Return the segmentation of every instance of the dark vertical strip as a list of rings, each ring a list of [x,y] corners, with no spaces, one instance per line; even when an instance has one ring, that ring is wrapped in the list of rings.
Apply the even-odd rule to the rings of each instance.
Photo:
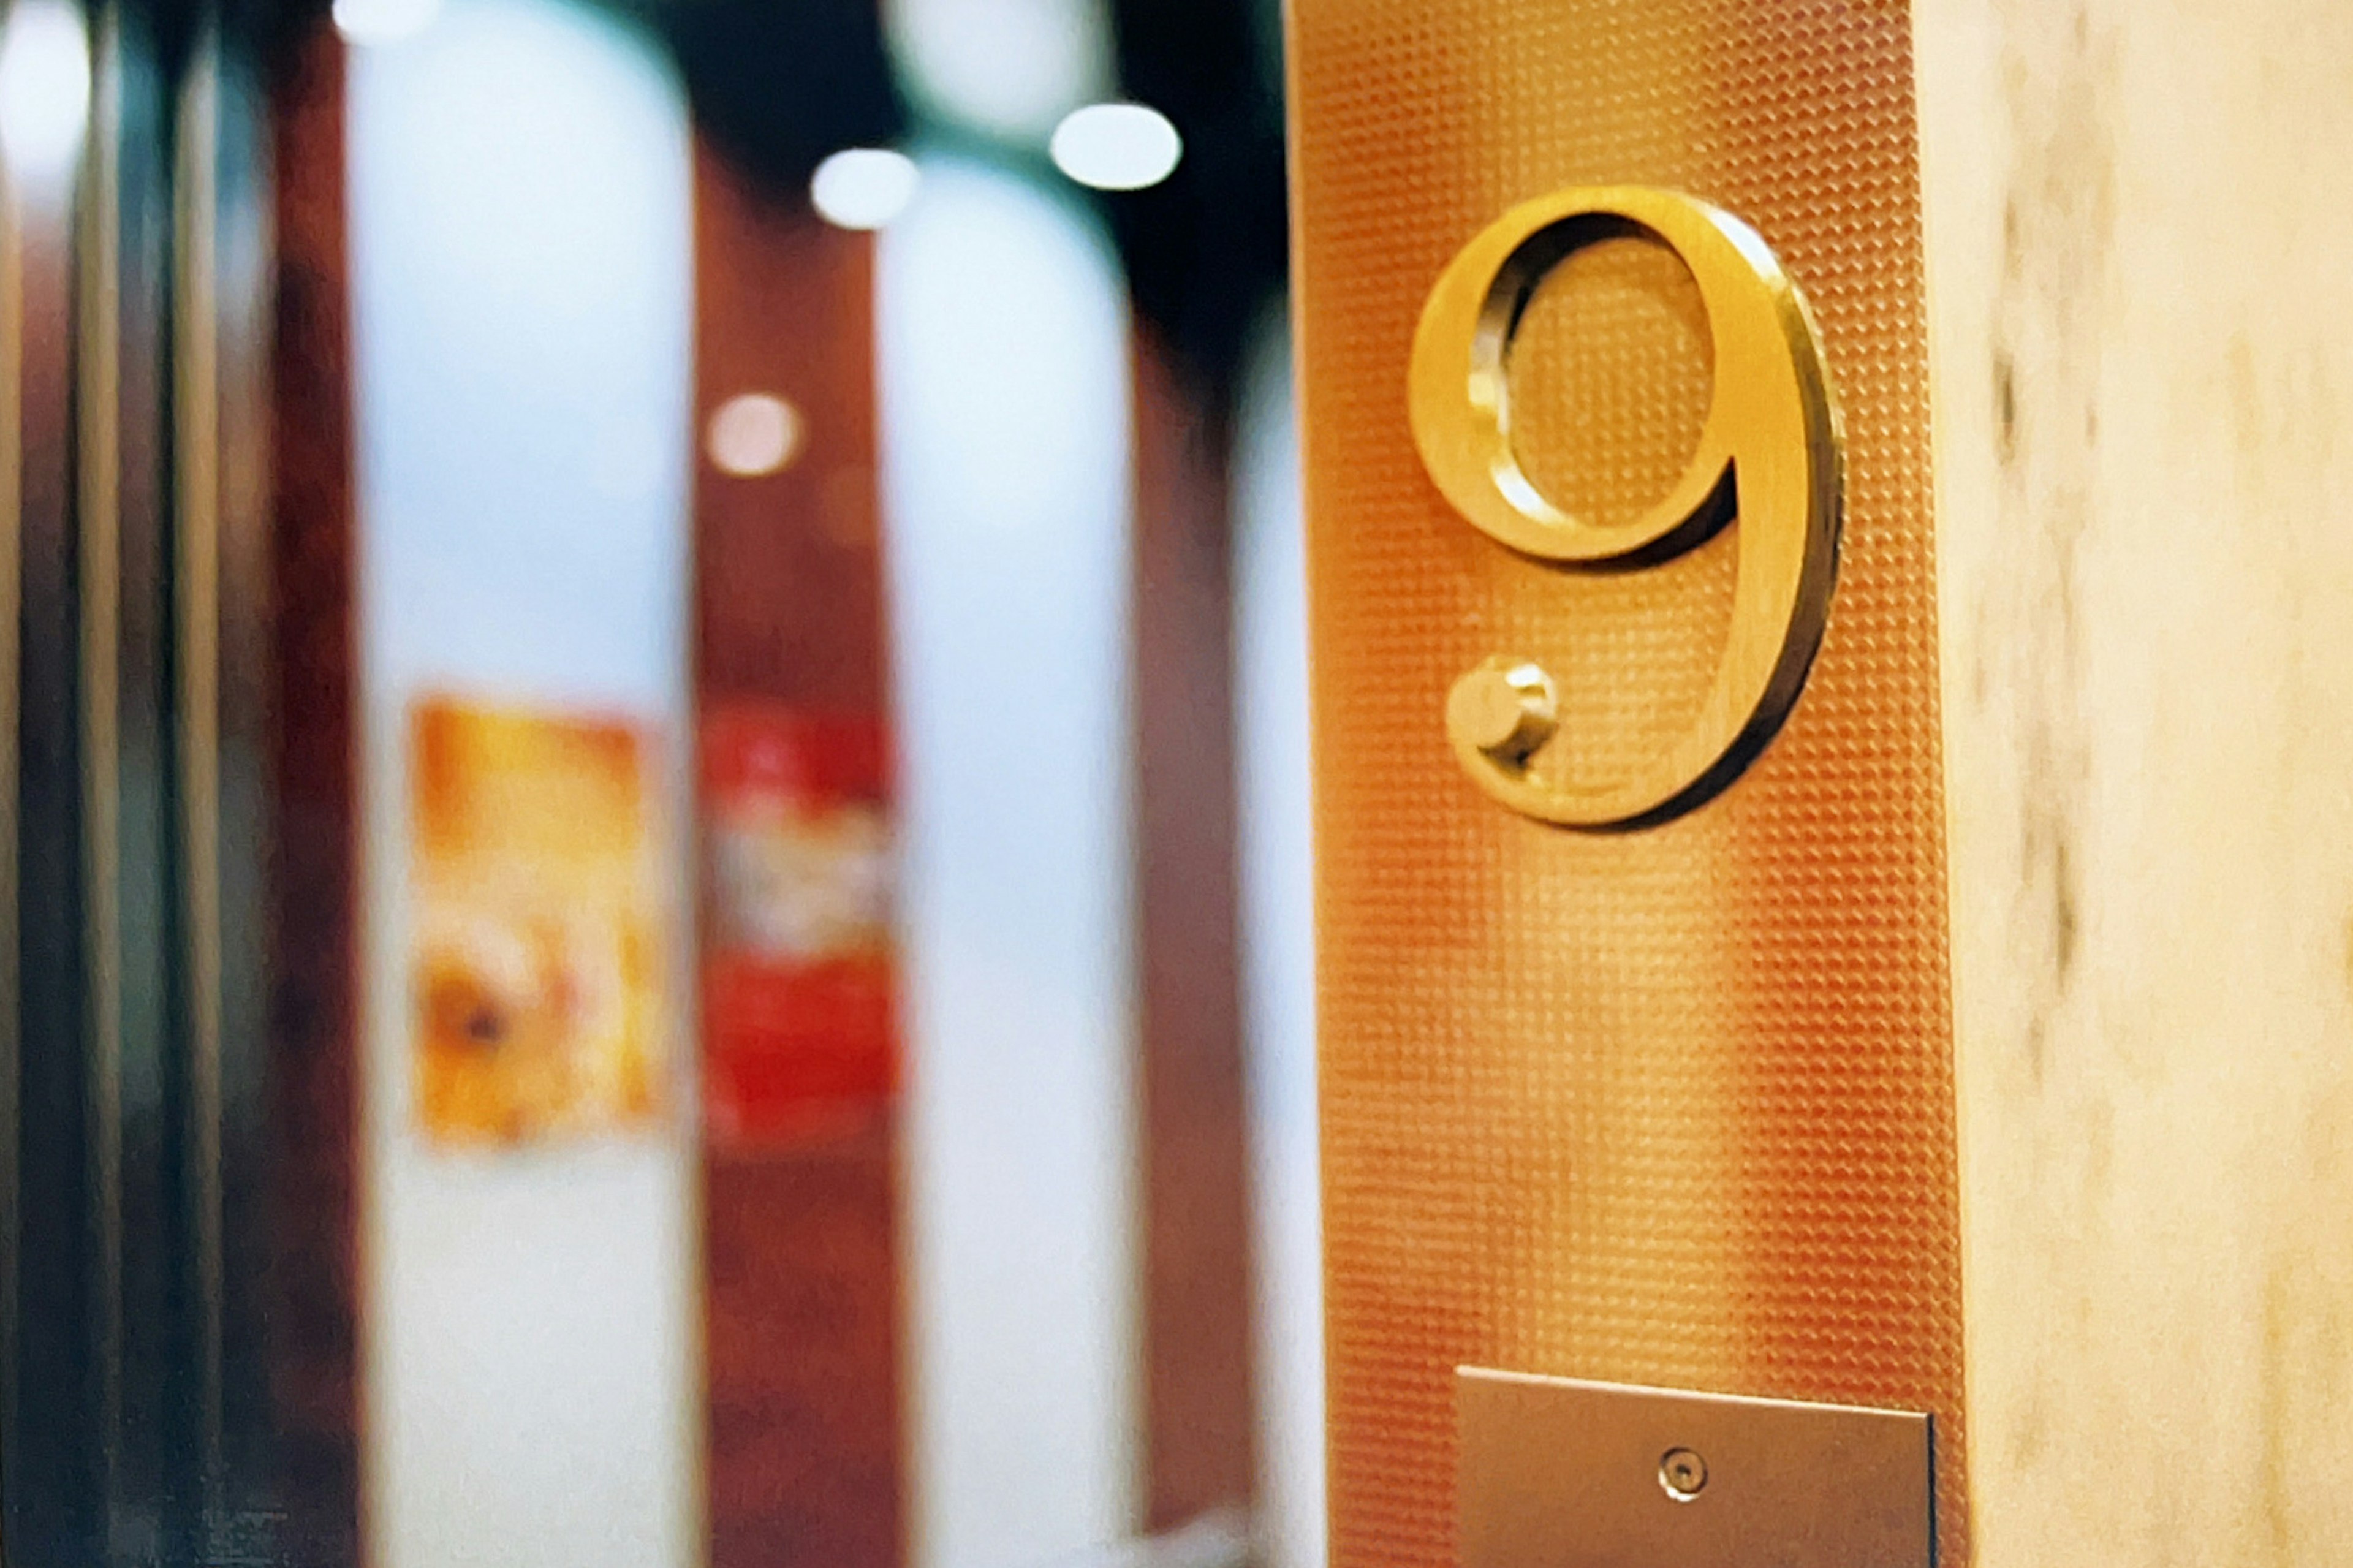
[[[177,89],[174,129],[172,411],[173,775],[176,801],[175,997],[180,1077],[177,1294],[182,1302],[170,1410],[179,1466],[169,1518],[177,1548],[193,1560],[242,1560],[274,1554],[264,1334],[269,1321],[262,1002],[267,983],[264,891],[270,824],[266,778],[269,584],[266,499],[268,237],[257,84],[216,25],[195,37]]]
[[[107,7],[100,28],[90,229],[97,242],[84,258],[82,287],[96,298],[81,318],[86,629],[91,789],[111,797],[90,820],[93,920],[93,1152],[98,1178],[101,1361],[111,1386],[102,1403],[111,1551],[132,1561],[187,1556],[194,1510],[185,1420],[187,1234],[180,1204],[186,1154],[178,1107],[185,1092],[183,1021],[177,997],[185,944],[173,893],[179,855],[171,758],[174,723],[170,460],[171,122],[158,41],[143,10],[121,2]]]
[[[696,157],[697,419],[734,394],[777,394],[799,409],[805,431],[795,458],[776,474],[744,479],[699,464],[694,489],[697,710],[743,700],[854,721],[882,721],[887,684],[876,478],[871,239],[828,227],[800,205],[772,203],[704,147]],[[875,1106],[825,1131],[785,1143],[707,1145],[704,1164],[709,1509],[712,1568],[894,1568],[904,1542],[895,1131],[889,1109]]]
[[[18,969],[20,919],[17,844],[20,750],[18,734],[20,660],[19,635],[0,636],[0,1552],[5,1552],[16,1522],[10,1456],[21,1451],[17,1413],[18,1272],[21,1245],[19,1140],[21,1049]],[[11,174],[0,161],[0,628],[19,629],[21,559],[24,519],[24,215]]]
[[[108,5],[99,12],[93,37],[90,116],[76,264],[77,441],[81,837],[85,1104],[90,1279],[83,1331],[91,1338],[91,1401],[100,1550],[111,1555],[122,1415],[122,1169],[121,1102],[123,1056],[122,935],[121,607],[121,236],[124,50],[121,8]]]
[[[211,931],[195,935],[214,950],[211,1028],[216,1040],[208,1171],[197,1184],[206,1226],[197,1258],[207,1366],[199,1415],[207,1509],[206,1549],[217,1562],[305,1562],[271,1537],[277,1502],[266,1356],[270,1331],[268,1089],[269,877],[273,822],[269,784],[269,392],[270,236],[266,106],[251,61],[216,36],[209,43],[210,141],[198,153],[211,169],[210,308],[204,317],[213,348],[209,378],[189,364],[182,372],[212,397],[209,502],[214,513],[211,738],[190,755],[198,769],[208,748],[213,797],[210,822],[191,821],[213,844]]]
[[[77,1568],[100,1560],[98,1462],[85,1426],[97,1389],[90,1331],[90,1173],[85,1156],[89,1082],[84,1045],[81,727],[74,483],[72,223],[69,187],[45,183],[18,189],[18,380],[10,395],[20,447],[16,763],[17,989],[16,1338],[5,1469],[6,1549],[16,1568]]]
[[[321,24],[277,61],[272,79],[277,259],[271,386],[274,482],[269,544],[274,611],[269,776],[276,805],[268,889],[270,989],[269,1010],[273,1335],[270,1346],[288,1560],[309,1568],[341,1568],[361,1558],[358,1448],[355,900],[358,887],[354,710],[353,455],[344,187],[343,62],[340,40]]]
[[[1248,1516],[1254,1492],[1250,1226],[1238,963],[1238,889],[1226,428],[1208,400],[1182,379],[1150,337],[1138,339],[1135,398],[1136,497],[1134,611],[1141,1053],[1139,1087],[1143,1183],[1145,1526],[1163,1531],[1213,1514]]]
[[[193,50],[178,94],[174,190],[174,438],[176,776],[180,815],[177,900],[185,965],[180,990],[185,1058],[184,1225],[187,1233],[185,1424],[194,1486],[205,1521],[216,1518],[222,1462],[222,994],[220,474],[221,449],[218,153],[221,110],[219,44],[208,32]],[[200,1527],[187,1535],[186,1547],[198,1549],[211,1532]]]

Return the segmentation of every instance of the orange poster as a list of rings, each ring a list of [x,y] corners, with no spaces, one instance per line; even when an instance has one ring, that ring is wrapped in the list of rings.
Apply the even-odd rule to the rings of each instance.
[[[410,713],[412,941],[409,957],[415,1021],[414,1080],[418,1125],[434,1142],[454,1145],[514,1145],[643,1126],[655,1117],[661,1097],[661,880],[648,785],[649,745],[629,723],[491,709],[437,696],[417,701]]]

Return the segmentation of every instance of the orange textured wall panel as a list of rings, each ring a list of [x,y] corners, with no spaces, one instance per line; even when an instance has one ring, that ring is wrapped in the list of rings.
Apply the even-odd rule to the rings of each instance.
[[[1930,1411],[1937,1418],[1938,1527],[1947,1561],[1966,1560],[1959,1262],[1918,185],[1909,19],[1903,6],[1850,0],[1293,0],[1293,183],[1314,669],[1334,1563],[1345,1568],[1453,1560],[1451,1370],[1456,1364]],[[1568,833],[1520,817],[1479,792],[1450,754],[1442,719],[1450,683],[1490,654],[1541,658],[1563,686],[1556,768],[1609,772],[1689,721],[1722,649],[1740,525],[1660,568],[1571,574],[1508,552],[1449,508],[1418,460],[1407,416],[1408,355],[1425,294],[1455,250],[1511,205],[1567,185],[1662,184],[1707,198],[1756,226],[1813,303],[1845,422],[1846,519],[1838,588],[1813,678],[1778,742],[1721,798],[1664,826],[1618,835]],[[1663,494],[1694,442],[1710,371],[1690,280],[1672,256],[1636,240],[1583,250],[1546,281],[1524,320],[1512,363],[1523,466],[1562,503],[1606,512]]]

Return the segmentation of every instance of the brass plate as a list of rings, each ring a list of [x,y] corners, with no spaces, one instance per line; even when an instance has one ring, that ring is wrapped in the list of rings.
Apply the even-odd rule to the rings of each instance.
[[[1922,1568],[1934,1563],[1930,1418],[1926,1414],[1707,1394],[1463,1368],[1457,1369],[1461,1565],[1471,1568]]]

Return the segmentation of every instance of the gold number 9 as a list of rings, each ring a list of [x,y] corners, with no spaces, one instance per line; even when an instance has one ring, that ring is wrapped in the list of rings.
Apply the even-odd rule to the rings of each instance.
[[[1514,552],[1576,571],[1654,565],[1702,542],[1733,515],[1740,523],[1734,611],[1724,656],[1696,721],[1672,747],[1620,780],[1580,787],[1537,779],[1530,764],[1556,730],[1554,686],[1540,664],[1517,656],[1491,658],[1456,681],[1446,709],[1449,738],[1463,767],[1490,795],[1531,817],[1581,829],[1627,829],[1659,824],[1696,807],[1727,786],[1771,742],[1797,700],[1822,637],[1835,577],[1842,487],[1839,418],[1817,331],[1803,297],[1758,234],[1734,216],[1686,195],[1645,187],[1578,187],[1516,205],[1460,251],[1432,288],[1415,336],[1409,374],[1410,423],[1423,463],[1442,494],[1472,524]],[[1694,458],[1665,498],[1637,521],[1606,527],[1566,513],[1546,500],[1522,468],[1513,446],[1507,371],[1514,331],[1546,274],[1574,252],[1599,240],[1631,235],[1664,244],[1681,258],[1696,282],[1712,333],[1714,391]]]

